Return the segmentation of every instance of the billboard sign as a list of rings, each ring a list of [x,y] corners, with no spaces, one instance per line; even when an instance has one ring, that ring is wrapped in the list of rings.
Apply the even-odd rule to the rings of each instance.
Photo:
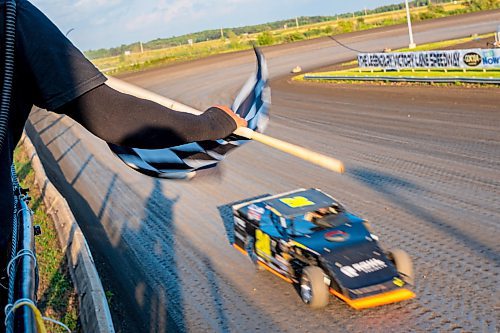
[[[406,68],[500,68],[500,49],[465,49],[463,50],[439,50],[433,51],[411,52],[377,53],[362,53],[358,54],[358,65],[362,68],[368,68],[373,67],[389,69]]]

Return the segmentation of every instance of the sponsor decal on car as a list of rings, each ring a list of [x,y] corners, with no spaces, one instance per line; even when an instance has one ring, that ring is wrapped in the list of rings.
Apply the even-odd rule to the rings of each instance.
[[[393,280],[393,284],[399,287],[401,287],[405,284],[404,281],[399,278],[395,277]]]
[[[377,271],[387,267],[387,265],[384,261],[374,258],[366,260],[350,265],[341,266],[340,270],[341,272],[351,278],[358,277],[360,272],[369,273]]]
[[[244,235],[240,233],[235,231],[235,237],[239,239],[243,242],[247,241],[246,240],[246,237]]]
[[[234,217],[234,220],[235,224],[243,228],[245,228],[246,225],[244,221],[237,217]]]
[[[283,203],[292,208],[297,208],[314,205],[315,203],[311,201],[307,198],[302,196],[294,196],[296,197],[284,198],[280,199],[279,201],[283,202]]]
[[[252,204],[248,207],[248,211],[247,215],[249,219],[254,219],[252,220],[260,221],[262,217],[262,213],[263,215],[265,211],[265,209],[254,204]]]
[[[305,249],[307,250],[308,248],[304,245],[298,242],[292,240],[291,243],[296,246],[300,248]]]
[[[326,233],[325,232],[324,238],[329,241],[336,242],[341,242],[346,240],[349,238],[349,234],[343,231],[339,230],[333,230],[335,231],[330,231]]]

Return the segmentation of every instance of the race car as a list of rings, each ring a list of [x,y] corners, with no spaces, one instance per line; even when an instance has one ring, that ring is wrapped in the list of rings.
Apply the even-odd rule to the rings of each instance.
[[[249,255],[254,263],[280,277],[290,283],[298,285],[303,302],[314,308],[324,308],[329,302],[329,294],[333,294],[355,309],[368,308],[414,298],[415,294],[407,287],[413,285],[413,269],[411,259],[405,251],[399,249],[386,250],[379,244],[377,236],[372,233],[368,222],[350,213],[336,200],[318,189],[300,189],[289,192],[265,197],[245,202],[232,206],[234,221],[234,247],[244,254]]]

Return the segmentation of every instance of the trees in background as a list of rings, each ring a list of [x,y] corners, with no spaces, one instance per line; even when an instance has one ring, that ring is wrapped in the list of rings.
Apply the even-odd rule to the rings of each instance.
[[[470,10],[471,11],[475,11],[488,10],[500,8],[500,1],[496,0],[469,0],[471,1],[467,1],[467,6]]]
[[[405,9],[404,2],[398,4],[388,5],[360,11],[332,16],[297,17],[299,26],[330,21],[336,21],[335,25],[320,29],[316,28],[301,32],[285,29],[296,27],[296,18],[250,26],[237,27],[224,30],[225,34],[224,38],[231,49],[236,49],[249,42],[244,36],[251,34],[257,34],[257,44],[262,45],[271,45],[277,42],[291,42],[323,35],[352,32],[358,30],[363,30],[375,27],[404,23],[406,18],[399,18],[387,17],[379,21],[371,23],[365,23],[364,16],[368,14],[376,14]],[[415,0],[410,2],[410,7],[417,7],[428,6],[428,10],[412,15],[412,20],[423,20],[470,12],[500,8],[500,0],[467,0],[465,8],[446,11],[442,4],[451,2],[454,0]],[[221,39],[221,29],[213,29],[179,36],[175,36],[168,38],[159,38],[143,44],[145,50],[159,49],[188,44],[189,39],[196,43],[211,40]],[[112,48],[85,51],[85,55],[91,59],[123,55],[127,51],[136,52],[140,51],[139,42]],[[272,34],[271,30],[280,30],[280,34]]]

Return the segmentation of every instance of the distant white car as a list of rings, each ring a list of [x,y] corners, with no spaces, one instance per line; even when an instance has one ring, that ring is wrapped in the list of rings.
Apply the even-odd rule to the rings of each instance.
[[[302,69],[301,67],[297,65],[297,66],[294,67],[291,71],[291,73],[299,73],[303,70]]]

